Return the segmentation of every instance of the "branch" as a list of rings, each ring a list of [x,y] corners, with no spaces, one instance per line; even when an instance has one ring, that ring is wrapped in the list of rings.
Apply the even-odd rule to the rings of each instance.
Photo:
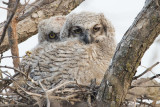
[[[17,26],[18,42],[20,43],[26,40],[30,37],[36,34],[38,30],[37,29],[37,25],[39,22],[40,21],[49,17],[57,15],[67,15],[72,10],[75,8],[85,0],[62,0],[64,1],[58,0],[53,0],[55,1],[50,0],[53,1],[48,4],[49,3],[44,3],[41,7],[40,9],[36,9],[36,11],[27,17],[23,20],[19,21]],[[0,46],[0,53],[7,51],[9,48],[8,38],[6,35],[5,37],[2,44]],[[2,22],[0,25],[0,33],[1,35],[4,27],[4,26]],[[18,17],[20,18],[21,16]],[[17,19],[19,20],[21,19]],[[23,16],[23,13],[22,14]]]
[[[11,9],[3,7],[0,6],[0,8],[10,11],[13,11]]]
[[[46,2],[46,0],[41,0],[37,1],[31,4],[31,7],[27,8],[26,12],[17,18],[18,21],[24,20],[25,18],[29,16],[34,12],[40,7],[43,5],[45,5],[54,1],[55,0],[50,0]],[[48,2],[48,3],[47,4],[47,2]]]
[[[133,79],[137,79],[145,74],[149,71],[150,71],[156,66],[160,63],[158,62],[155,63],[155,64],[145,70],[144,72],[137,76],[133,77]]]
[[[4,27],[3,32],[1,36],[2,36],[0,40],[0,45],[1,45],[3,41],[6,34],[6,31],[11,21],[14,16],[18,6],[20,0],[16,0],[16,3],[11,14],[6,23]]]
[[[150,0],[150,2],[147,2],[140,13],[138,15],[132,25],[124,35],[121,41],[118,45],[116,49],[116,51],[113,57],[111,65],[108,69],[105,75],[98,92],[97,99],[100,101],[105,101],[109,104],[107,105],[112,105],[117,107],[121,106],[121,105],[124,100],[129,88],[132,81],[134,75],[135,75],[137,67],[141,64],[140,63],[141,59],[145,52],[153,42],[160,32],[160,7],[157,6],[155,0]]]
[[[141,99],[139,98],[143,97],[142,101],[145,99],[143,98],[151,99],[149,100],[155,101],[155,102],[160,100],[160,95],[159,97],[160,93],[160,90],[159,92],[160,88],[160,84],[155,80],[151,80],[151,78],[143,78],[135,80],[134,80],[131,85],[132,88],[130,89],[129,90],[125,99],[126,99],[133,102],[134,101],[137,99]]]
[[[45,93],[45,94],[47,101],[47,107],[50,107],[50,101],[48,96],[47,89],[44,88],[40,81],[38,81],[40,86]]]

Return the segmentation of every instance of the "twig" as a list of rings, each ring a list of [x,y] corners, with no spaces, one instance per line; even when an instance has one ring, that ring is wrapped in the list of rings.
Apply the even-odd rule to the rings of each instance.
[[[4,57],[0,57],[1,59],[8,58],[22,58],[24,57],[12,56],[6,56]]]
[[[130,86],[133,88],[136,87],[160,87],[160,85],[156,85],[146,86],[137,85],[139,86],[135,85]]]
[[[150,71],[156,66],[160,63],[160,62],[156,62],[155,64],[145,70],[144,72],[137,76],[133,77],[133,80],[137,79],[142,76],[149,71]]]
[[[92,96],[88,95],[87,102],[88,102],[88,106],[91,107],[92,107],[91,102],[91,97]]]
[[[15,78],[13,78],[7,74],[3,72],[6,76],[10,77],[12,81],[14,81],[17,86],[23,91],[26,93],[27,93],[23,88],[18,85],[14,79]],[[16,93],[22,97],[24,97],[24,96],[19,93],[18,91],[13,89],[12,87],[8,86],[9,88],[14,90]],[[25,97],[25,98],[29,100],[31,100],[29,98]]]
[[[42,95],[34,93],[28,92],[26,91],[15,82],[15,84],[24,92],[29,95],[34,96],[42,97]],[[10,80],[15,81],[14,78],[13,78],[6,74],[5,75],[10,77],[12,79]]]
[[[0,8],[10,11],[13,11],[11,9],[3,7],[0,6]]]
[[[159,7],[160,6],[158,0],[155,0],[157,6]]]
[[[68,82],[63,82],[65,83],[61,84],[58,86],[47,91],[48,95],[49,94],[62,87],[68,84],[75,84],[77,82],[73,81],[66,81]]]
[[[7,5],[10,4],[4,1],[2,1],[3,4]]]
[[[51,99],[64,100],[68,100],[65,98],[67,97],[63,97],[53,96],[49,96],[50,100]],[[72,94],[74,95],[69,95],[67,98],[72,98],[78,95],[76,94]],[[82,100],[75,98],[77,99],[70,99],[70,101],[80,101]]]
[[[139,82],[139,84],[141,84],[152,80],[160,76],[160,74],[158,74],[156,75],[151,77],[145,80],[146,81]],[[137,86],[134,86],[134,85],[130,87],[130,89],[135,87],[139,87]],[[159,85],[156,86],[155,84],[155,87],[159,87]],[[150,86],[145,86],[148,87]],[[142,87],[140,85],[139,86]],[[153,87],[153,86],[152,85],[152,87]]]
[[[21,74],[22,74],[26,77],[28,76],[23,72],[14,67],[6,66],[1,66],[0,64],[0,68],[5,68],[12,69],[20,73]]]
[[[29,77],[24,73],[17,69],[13,67],[5,66],[0,66],[0,68],[3,67],[1,68],[6,68],[13,69],[17,71],[17,73],[16,73],[12,76],[8,76],[7,74],[7,76],[11,78],[6,80],[8,81],[5,81],[4,85],[5,83],[5,85],[1,90],[0,92],[12,83],[12,80],[17,76],[21,74],[22,74],[34,84],[37,85],[37,84],[34,80]],[[4,73],[6,75],[3,71],[1,72]],[[3,79],[4,81],[6,78]],[[9,83],[9,81],[10,81],[10,82]],[[2,79],[1,79],[1,80],[2,80]]]
[[[150,106],[148,107],[154,107],[150,104],[145,102],[139,101],[138,100],[135,102],[142,104]]]
[[[2,36],[0,40],[0,45],[1,45],[3,41],[6,34],[7,29],[11,21],[14,16],[17,9],[18,5],[20,1],[21,0],[16,0],[16,2],[11,15],[8,19],[4,27],[3,32],[1,36]]]
[[[0,64],[0,68],[7,68],[12,69],[18,72],[19,73],[16,73],[13,77],[13,78],[20,74],[23,74],[26,78],[32,82],[37,85],[37,83],[23,72],[14,67],[5,66],[1,66]]]
[[[31,100],[20,93],[15,89],[9,86],[8,87],[12,90],[14,90],[12,91],[18,94],[18,95],[27,100]]]
[[[39,80],[39,84],[42,89],[45,93],[47,101],[47,107],[50,107],[50,102],[47,91],[43,86]]]
[[[157,78],[160,76],[160,74],[158,74],[156,75],[151,77],[150,80],[154,80],[152,79]]]

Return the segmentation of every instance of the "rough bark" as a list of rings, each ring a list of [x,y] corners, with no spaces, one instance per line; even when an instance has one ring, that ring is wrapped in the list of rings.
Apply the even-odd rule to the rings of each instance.
[[[11,50],[12,56],[18,57],[16,58],[13,57],[12,60],[13,58],[13,64],[15,68],[18,68],[19,66],[20,61],[19,56],[18,42],[17,31],[16,33],[17,25],[18,21],[17,20],[15,15],[11,21],[10,26],[8,28],[8,33],[9,43]],[[9,3],[8,8],[15,11],[8,11],[8,14],[7,19],[9,19],[13,13],[13,12],[16,13],[16,9],[14,10],[15,9],[13,8],[18,8],[18,5],[20,0],[15,1],[17,0],[9,0]],[[13,4],[15,5],[12,5]]]
[[[47,18],[51,16],[58,15],[67,15],[69,13],[81,3],[85,0],[50,0],[49,3],[47,2],[40,3],[35,5],[35,4],[27,6],[25,8],[26,11],[21,11],[19,18],[18,16],[18,21],[19,21],[17,26],[18,42],[20,43],[24,41],[30,37],[36,34],[37,32],[37,24],[43,19]],[[4,39],[4,40],[0,47],[0,53],[4,52],[9,49],[8,37],[6,35]],[[2,22],[0,25],[0,38],[1,36],[5,22]],[[45,1],[47,0],[42,0]]]
[[[116,49],[116,51],[113,57],[112,62],[109,68],[106,73],[102,82],[98,93],[97,98],[100,101],[104,101],[110,106],[120,107],[124,100],[131,83],[134,75],[135,75],[137,67],[140,65],[141,59],[145,52],[153,42],[160,32],[160,8],[155,1],[156,0],[147,0],[145,5],[142,10],[138,15],[132,25],[124,35],[121,41],[118,45]],[[158,3],[160,3],[160,0],[158,0]]]

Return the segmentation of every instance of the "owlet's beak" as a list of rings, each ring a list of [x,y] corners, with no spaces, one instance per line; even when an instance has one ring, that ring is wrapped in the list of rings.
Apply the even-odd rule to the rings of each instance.
[[[93,42],[93,39],[90,33],[88,32],[90,31],[86,31],[84,35],[83,34],[83,39],[81,39],[85,42],[83,43],[89,44]]]

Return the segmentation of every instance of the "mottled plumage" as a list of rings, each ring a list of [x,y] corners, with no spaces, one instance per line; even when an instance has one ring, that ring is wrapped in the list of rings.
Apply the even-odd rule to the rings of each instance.
[[[43,80],[42,82],[43,84],[47,84],[47,88],[55,87],[54,86],[54,85],[59,83],[63,80],[76,80],[78,84],[89,85],[91,80],[96,78],[96,81],[98,85],[99,85],[107,68],[108,68],[110,61],[113,55],[115,49],[114,30],[114,29],[109,21],[105,18],[103,14],[99,14],[87,12],[81,12],[83,13],[69,15],[67,18],[62,30],[61,31],[61,41],[52,43],[50,43],[47,45],[43,43],[39,45],[41,45],[41,47],[44,47],[40,53],[31,55],[32,56],[28,57],[24,60],[23,60],[21,64],[24,65],[26,70],[27,70],[29,64],[32,68],[30,75],[34,80]]]
[[[59,42],[60,40],[60,31],[66,19],[66,17],[64,16],[55,16],[51,17],[47,19],[45,19],[39,22],[38,27],[38,44],[30,51],[28,51],[26,52],[27,56],[24,56],[24,57],[21,62],[20,65],[21,69],[27,72],[28,72],[27,70],[29,69],[29,65],[36,64],[29,61],[28,60],[29,58],[34,56],[35,57],[37,58],[33,59],[35,58],[31,59],[36,61],[37,61],[42,57],[40,56],[39,55],[44,52],[44,48],[49,44],[55,42]],[[22,79],[19,77],[18,76],[16,80],[23,84],[23,79]]]

